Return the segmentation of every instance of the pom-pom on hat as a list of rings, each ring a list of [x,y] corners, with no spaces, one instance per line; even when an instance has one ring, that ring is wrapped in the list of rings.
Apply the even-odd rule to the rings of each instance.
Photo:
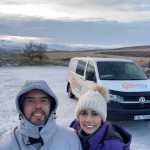
[[[106,121],[107,115],[107,102],[108,102],[110,98],[109,97],[109,93],[107,89],[101,86],[97,86],[99,85],[95,86],[87,92],[80,97],[76,106],[75,113],[76,117],[78,118],[79,115],[82,110],[90,109],[96,111],[101,117],[103,121]]]

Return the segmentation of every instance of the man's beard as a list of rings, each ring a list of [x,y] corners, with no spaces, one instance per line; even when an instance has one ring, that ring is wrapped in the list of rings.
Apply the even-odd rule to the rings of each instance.
[[[46,122],[48,118],[48,113],[47,115],[44,111],[40,110],[35,110],[37,111],[32,112],[29,119],[33,124],[38,125],[44,125]]]

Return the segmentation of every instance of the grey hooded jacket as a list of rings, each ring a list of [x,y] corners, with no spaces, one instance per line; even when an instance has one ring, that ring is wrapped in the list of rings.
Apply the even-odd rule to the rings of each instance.
[[[21,125],[16,128],[10,133],[6,135],[1,139],[0,140],[0,150],[81,150],[81,147],[80,142],[76,134],[72,129],[66,128],[59,126],[55,123],[54,117],[53,115],[57,107],[58,103],[57,97],[55,95],[49,87],[45,81],[28,81],[23,87],[19,93],[18,94],[16,100],[16,106],[18,111],[21,116],[20,124]],[[34,89],[35,89],[41,90],[46,93],[51,97],[53,98],[53,106],[52,111],[48,119],[48,120],[44,126],[43,125],[41,130],[38,130],[42,127],[41,126],[37,126],[28,121],[23,114],[19,106],[22,95]],[[31,144],[29,140],[29,137],[34,138],[42,138],[43,144],[39,143]]]

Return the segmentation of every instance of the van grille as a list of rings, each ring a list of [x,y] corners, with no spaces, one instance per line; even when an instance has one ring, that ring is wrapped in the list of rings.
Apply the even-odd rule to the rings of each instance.
[[[121,106],[124,108],[128,107],[126,108],[131,109],[150,109],[150,92],[123,92],[110,90],[110,93],[113,94],[118,95],[122,97],[123,97],[125,102],[132,102],[130,103],[121,104]],[[142,97],[144,97],[147,103],[133,103],[135,102],[139,102],[139,98]]]

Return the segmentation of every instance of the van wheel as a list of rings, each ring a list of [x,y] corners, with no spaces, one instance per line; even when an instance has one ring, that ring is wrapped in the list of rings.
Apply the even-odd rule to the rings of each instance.
[[[74,98],[74,96],[72,92],[70,84],[68,84],[67,90],[69,98]]]

